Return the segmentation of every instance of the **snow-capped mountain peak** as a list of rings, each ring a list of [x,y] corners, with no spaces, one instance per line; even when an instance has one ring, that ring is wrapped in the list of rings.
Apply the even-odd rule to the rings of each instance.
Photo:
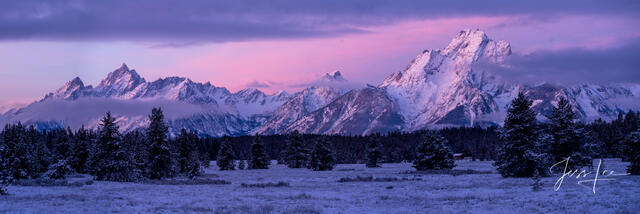
[[[334,82],[332,81],[342,82],[346,81],[343,77],[340,71],[335,71],[332,73],[326,73],[322,76],[321,80],[323,81]]]
[[[130,70],[124,62],[121,67],[108,74],[106,78],[100,82],[100,84],[96,87],[104,96],[117,95],[122,95],[134,89],[138,86],[146,82],[144,78],[140,77],[138,73],[134,70]]]

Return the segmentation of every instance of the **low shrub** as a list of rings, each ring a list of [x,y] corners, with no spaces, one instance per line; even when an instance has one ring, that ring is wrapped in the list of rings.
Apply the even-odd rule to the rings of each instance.
[[[394,177],[379,177],[375,178],[372,176],[357,176],[355,177],[344,177],[339,179],[338,182],[342,182],[340,183],[347,182],[384,182],[405,181],[409,181],[422,180],[419,178],[410,178],[404,177],[400,178]]]
[[[158,185],[218,185],[231,184],[231,182],[229,181],[217,179],[207,179],[198,178],[194,179],[175,179],[153,180],[148,180],[143,183],[149,184]]]
[[[290,187],[290,183],[282,181],[275,183],[270,182],[266,183],[256,183],[252,184],[242,183],[241,186],[244,187],[255,187],[259,188],[274,187]]]

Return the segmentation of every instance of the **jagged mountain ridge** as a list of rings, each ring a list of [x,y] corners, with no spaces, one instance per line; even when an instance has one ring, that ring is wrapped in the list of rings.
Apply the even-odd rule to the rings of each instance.
[[[346,102],[343,97],[297,121],[285,129],[284,133],[294,130],[310,133],[339,134],[366,134],[372,131],[364,129],[355,129],[351,127],[374,127],[380,124],[388,125],[382,132],[394,130],[410,131],[448,126],[498,124],[503,120],[508,105],[521,89],[535,102],[533,107],[540,115],[540,119],[545,120],[544,115],[548,115],[559,96],[567,97],[574,105],[581,119],[588,121],[599,118],[614,119],[618,113],[630,109],[615,103],[616,99],[637,99],[640,95],[637,84],[628,86],[618,85],[583,85],[566,87],[544,84],[533,86],[507,82],[490,71],[474,68],[474,64],[482,60],[494,63],[500,63],[512,54],[510,44],[504,41],[493,41],[484,32],[477,30],[463,30],[442,50],[426,50],[420,54],[403,70],[390,75],[376,88],[380,93],[369,93],[367,99],[372,101],[389,100],[394,106],[387,109],[394,117],[384,120],[374,115],[361,114],[356,117],[352,112],[366,112],[369,107],[356,102]],[[336,127],[346,127],[343,131]]]
[[[640,92],[640,84],[629,84],[599,85],[589,84],[567,87],[549,84],[529,85],[514,83],[504,80],[490,71],[473,66],[480,61],[500,63],[512,54],[509,42],[491,40],[484,32],[477,30],[462,30],[443,50],[426,50],[418,55],[405,69],[391,74],[378,85],[350,90],[340,71],[328,73],[305,89],[292,94],[284,92],[268,95],[256,89],[246,89],[232,93],[225,88],[206,83],[198,83],[182,77],[168,77],[148,82],[124,64],[110,74],[95,87],[84,84],[80,78],[75,78],[41,100],[26,107],[9,111],[0,117],[6,122],[19,121],[33,124],[43,129],[63,127],[74,123],[95,127],[99,119],[109,108],[92,104],[97,102],[109,106],[109,102],[94,99],[114,99],[119,106],[145,109],[133,113],[116,115],[121,129],[127,131],[143,128],[148,121],[146,117],[155,100],[161,99],[169,109],[168,123],[173,133],[184,127],[211,136],[257,134],[281,134],[296,130],[306,133],[355,135],[398,130],[409,131],[444,126],[497,124],[502,121],[508,104],[521,89],[534,101],[534,109],[542,116],[547,114],[560,96],[569,98],[582,120],[591,120],[599,118],[612,119],[620,112],[630,109],[624,102],[637,102]],[[93,116],[78,121],[76,117],[68,116],[52,119],[41,119],[44,109],[53,105],[69,108],[79,108],[77,103],[89,104],[95,112],[86,113]],[[77,113],[70,110],[67,114]]]

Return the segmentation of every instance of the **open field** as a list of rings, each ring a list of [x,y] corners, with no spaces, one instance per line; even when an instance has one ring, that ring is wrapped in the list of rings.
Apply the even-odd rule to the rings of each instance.
[[[479,213],[640,213],[640,176],[621,176],[612,181],[598,180],[596,194],[592,194],[591,183],[580,186],[575,178],[567,178],[559,190],[554,192],[554,184],[559,177],[543,178],[543,190],[536,192],[531,191],[531,179],[502,178],[495,170],[491,162],[459,160],[454,171],[447,173],[414,173],[410,164],[383,164],[383,168],[367,169],[363,164],[339,165],[332,171],[316,172],[305,169],[289,169],[282,165],[272,165],[270,170],[252,170],[218,171],[215,165],[206,170],[205,179],[230,181],[230,184],[201,182],[190,185],[180,185],[159,183],[120,183],[96,181],[89,185],[79,186],[9,186],[10,196],[0,196],[0,213],[195,213]],[[622,173],[626,164],[618,160],[606,159],[603,168]]]

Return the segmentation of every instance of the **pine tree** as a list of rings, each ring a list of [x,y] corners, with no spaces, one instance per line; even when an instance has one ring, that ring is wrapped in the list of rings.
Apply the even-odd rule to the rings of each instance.
[[[89,158],[91,140],[90,136],[89,131],[82,126],[75,134],[71,150],[72,156],[70,160],[70,164],[73,170],[79,173],[84,173],[88,172],[87,165]]]
[[[190,152],[188,158],[186,162],[185,171],[185,172],[188,177],[193,179],[194,177],[202,175],[203,172],[201,163],[197,152]]]
[[[265,151],[265,147],[262,141],[258,135],[256,135],[253,143],[251,146],[251,155],[248,161],[248,169],[268,169],[269,167],[269,160],[266,155],[264,149]]]
[[[0,138],[0,195],[4,195],[8,194],[7,187],[11,180],[9,169],[8,160],[8,149],[5,143],[3,138]],[[5,128],[6,132],[7,128]]]
[[[322,138],[317,140],[313,147],[313,148],[310,154],[308,166],[311,169],[315,171],[321,171],[332,170],[336,162],[335,154],[333,152],[330,147],[331,147],[329,142],[326,138]]]
[[[303,138],[297,130],[289,134],[289,138],[285,150],[283,151],[282,158],[284,162],[289,168],[300,168],[304,167],[308,159],[307,150],[304,146]]]
[[[434,132],[424,134],[422,142],[417,148],[416,158],[413,163],[413,167],[420,171],[429,170],[450,169],[455,166],[453,159],[453,155],[451,151],[448,147],[448,142],[445,138]]]
[[[134,175],[142,176],[149,175],[146,173],[147,169],[147,164],[146,164],[149,159],[149,145],[147,142],[147,137],[142,132],[138,130],[134,130],[134,131],[126,133],[123,137],[123,143],[127,149],[131,153],[132,159],[135,169]]]
[[[149,155],[146,168],[147,169],[146,173],[150,179],[161,179],[167,177],[173,176],[173,163],[172,156],[167,138],[168,128],[164,122],[164,116],[162,110],[159,108],[153,108],[152,113],[149,117],[150,123],[146,134],[149,145]]]
[[[220,146],[218,154],[216,163],[220,170],[235,170],[234,154],[231,143],[228,138],[227,136],[223,137],[223,141]]]
[[[193,132],[189,133],[185,129],[181,129],[180,133],[176,140],[178,144],[178,158],[179,172],[183,173],[192,178],[196,176],[201,176],[202,172],[201,156],[198,150],[197,145],[198,138],[197,134]]]
[[[575,121],[577,120],[577,116],[569,102],[566,98],[561,97],[558,102],[557,106],[552,109],[552,114],[549,118],[551,122],[550,127],[550,131],[552,139],[549,147],[548,148],[548,152],[555,163],[560,162],[567,158],[570,158],[569,165],[570,169],[580,168],[586,166],[591,165],[592,161],[591,157],[588,156],[584,143],[587,138],[585,131]],[[560,170],[563,168],[556,168]]]
[[[190,164],[188,162],[190,153],[195,149],[195,142],[191,142],[193,140],[188,132],[187,132],[185,128],[181,129],[180,133],[176,139],[177,145],[178,143],[178,164],[179,172],[181,173],[185,173],[188,165]]]
[[[370,136],[367,145],[367,151],[366,149],[367,155],[366,153],[367,157],[366,167],[371,168],[380,167],[379,162],[382,157],[382,154],[379,141],[379,138],[375,136]]]
[[[59,159],[58,162],[54,163],[55,164],[50,165],[48,171],[44,173],[46,177],[52,179],[66,179],[67,175],[71,174],[73,170],[70,165],[66,159]]]
[[[237,168],[239,170],[243,170],[245,169],[247,164],[246,164],[244,160],[238,160],[237,163],[238,161]]]
[[[34,126],[30,126],[26,131],[26,141],[30,146],[31,160],[30,161],[32,165],[29,170],[32,177],[39,177],[40,175],[48,170],[48,166],[51,164],[53,156],[50,151],[44,138],[44,134],[36,130]]]
[[[32,145],[28,140],[24,126],[20,123],[14,125],[6,126],[2,136],[6,146],[7,154],[7,162],[9,174],[13,179],[23,179],[31,177],[36,177],[40,173],[35,171],[37,163],[35,162],[36,158],[32,152],[33,150]]]
[[[127,182],[135,180],[134,171],[134,165],[129,152],[123,144],[121,138],[119,131],[119,127],[116,125],[115,120],[108,111],[106,115],[101,121],[99,127],[97,143],[92,160],[95,169],[92,170],[96,180],[101,180]]]
[[[540,172],[540,176],[545,176],[549,165],[549,160],[548,155],[544,154],[542,144],[542,136],[536,121],[536,113],[531,109],[532,101],[526,98],[521,91],[515,99],[514,99],[509,107],[502,132],[500,136],[503,144],[497,153],[497,159],[494,164],[501,175],[505,177],[533,177],[536,172]]]
[[[55,155],[56,155],[55,159],[59,160],[68,159],[72,159],[72,145],[71,138],[69,135],[72,133],[68,133],[66,129],[62,129],[60,130],[56,130],[53,132],[56,137],[55,138]]]
[[[627,173],[629,173],[635,175],[640,175],[640,128],[639,128],[634,132],[633,132],[625,139],[627,147],[626,152],[626,158],[630,163],[630,164],[627,168]]]

